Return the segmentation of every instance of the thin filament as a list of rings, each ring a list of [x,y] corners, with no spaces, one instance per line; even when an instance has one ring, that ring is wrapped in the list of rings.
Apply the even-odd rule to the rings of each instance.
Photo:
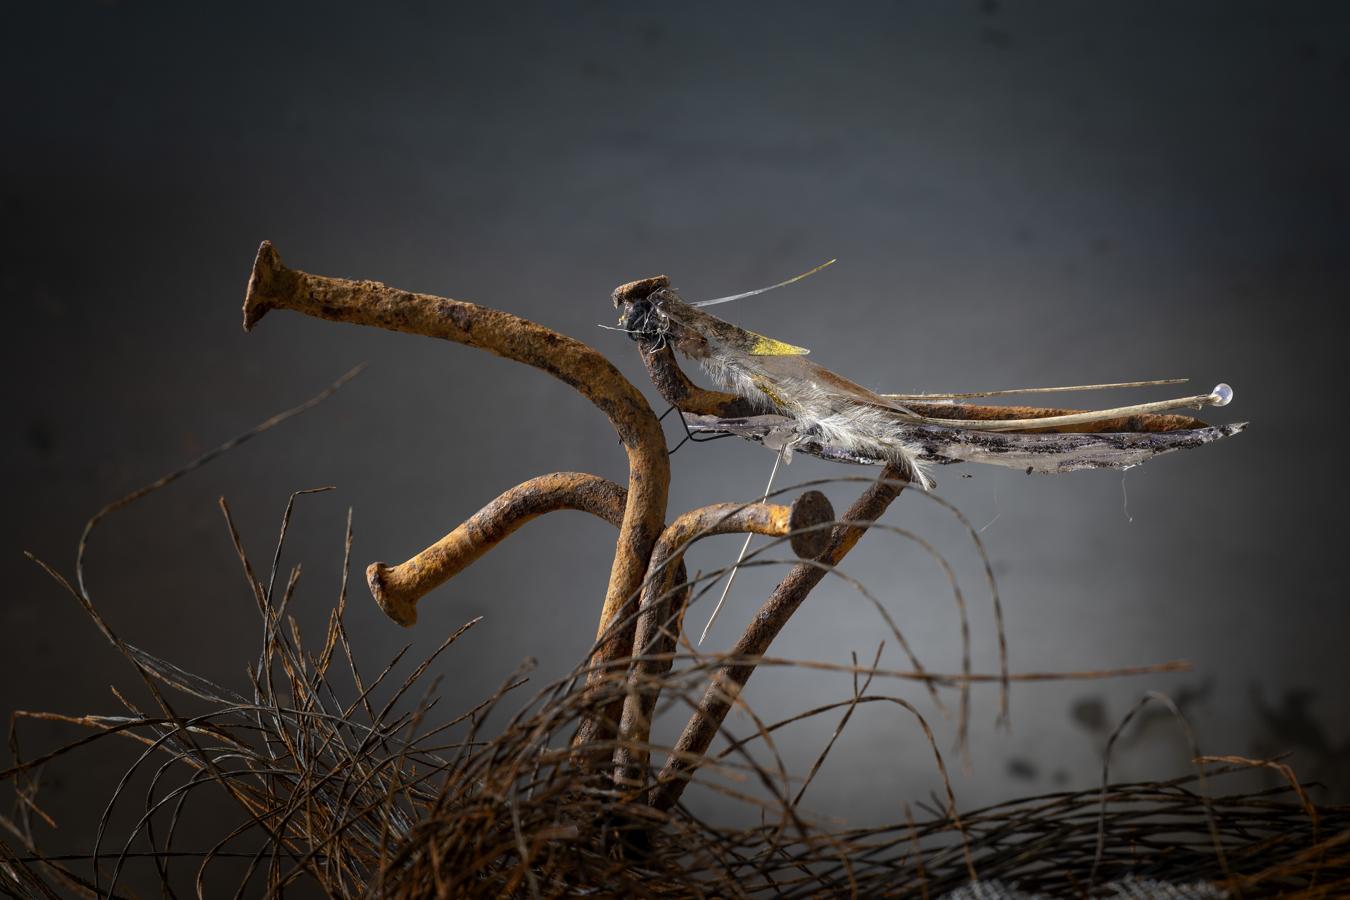
[[[699,639],[699,644],[702,644],[719,614],[728,595],[740,566],[746,555],[754,535],[748,533],[739,555],[731,570],[723,591]],[[760,502],[766,502],[770,492],[783,455],[781,451],[776,456],[771,472]]]
[[[808,271],[773,285],[742,293],[724,297],[695,302],[689,305],[695,307],[702,307],[720,304],[750,297],[778,288],[792,284],[820,271],[836,262],[836,259],[832,259]]]

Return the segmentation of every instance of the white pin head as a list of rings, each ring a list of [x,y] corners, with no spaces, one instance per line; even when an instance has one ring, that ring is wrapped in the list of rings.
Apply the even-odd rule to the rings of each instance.
[[[1214,387],[1210,395],[1210,401],[1212,405],[1220,407],[1228,405],[1232,400],[1234,396],[1234,391],[1227,383],[1220,383]]]

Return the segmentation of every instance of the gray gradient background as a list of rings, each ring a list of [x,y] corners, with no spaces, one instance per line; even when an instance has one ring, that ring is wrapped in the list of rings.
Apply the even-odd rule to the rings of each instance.
[[[1193,675],[1018,687],[1011,734],[994,730],[994,691],[977,694],[973,768],[954,784],[963,805],[1094,781],[1106,723],[1149,688],[1181,695],[1206,752],[1292,753],[1298,771],[1350,791],[1350,614],[1344,601],[1343,367],[1338,319],[1350,285],[1350,11],[1341,4],[986,2],[747,6],[714,4],[445,7],[427,2],[336,13],[332,4],[15,4],[6,12],[3,290],[10,319],[0,706],[115,712],[107,684],[133,678],[69,599],[19,555],[27,548],[68,570],[81,524],[96,507],[313,392],[360,360],[371,369],[330,402],[109,521],[90,552],[91,590],[125,638],[238,687],[257,634],[251,604],[214,501],[228,496],[258,565],[265,565],[289,490],[332,483],[337,492],[301,500],[285,562],[306,566],[296,608],[313,636],[336,594],[345,509],[355,507],[354,574],[374,559],[398,561],[442,534],[502,489],[540,472],[581,469],[623,481],[625,460],[602,416],[559,381],[462,347],[278,313],[244,337],[238,309],[257,242],[268,237],[293,266],[468,299],[518,313],[602,348],[654,399],[630,341],[594,326],[614,320],[607,294],[619,282],[663,271],[692,299],[762,286],[836,255],[841,263],[801,285],[723,309],[732,321],[814,349],[814,359],[878,390],[958,390],[1177,376],[1234,385],[1236,401],[1211,419],[1254,422],[1246,435],[1129,472],[1043,478],[984,468],[939,471],[940,489],[980,527],[1001,580],[1014,670],[1066,670],[1192,659]],[[541,681],[563,673],[589,645],[612,551],[612,530],[574,513],[538,521],[428,600],[412,632],[384,620],[357,580],[349,618],[368,669],[410,640],[420,653],[475,614],[486,620],[441,663],[447,708],[464,709],[532,656]],[[856,715],[806,805],[854,823],[900,818],[900,804],[933,788],[932,761],[912,720],[875,706]],[[880,593],[929,667],[957,667],[956,617],[939,568],[899,538],[871,535],[845,567]],[[885,631],[865,601],[837,582],[817,591],[773,648],[776,654],[840,662],[872,653]],[[757,497],[772,456],[738,441],[683,448],[673,459],[672,513],[709,501]],[[969,543],[944,511],[906,495],[887,520],[924,534],[955,561],[972,604],[977,670],[994,670],[993,620]],[[46,804],[81,846],[124,761],[90,757],[53,773]],[[746,696],[767,719],[848,696],[846,675],[759,673]],[[1119,753],[1121,777],[1168,776],[1187,756],[1174,726],[1159,720]],[[772,573],[746,573],[713,640],[724,647],[774,583]],[[782,739],[790,763],[804,769],[831,729],[828,721]],[[781,482],[863,473],[800,458]],[[700,548],[693,567],[726,565],[740,542],[729,538]],[[955,729],[924,704],[947,750]],[[857,486],[830,489],[842,509]],[[58,736],[35,728],[30,749]]]

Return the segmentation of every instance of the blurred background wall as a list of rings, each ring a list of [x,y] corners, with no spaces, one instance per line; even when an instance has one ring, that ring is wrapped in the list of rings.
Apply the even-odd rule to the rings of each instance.
[[[962,806],[1095,782],[1106,735],[1143,691],[1164,690],[1181,702],[1206,752],[1279,754],[1334,796],[1350,793],[1350,608],[1345,604],[1341,314],[1350,280],[1350,9],[1338,3],[969,2],[782,4],[6,4],[2,284],[9,323],[0,701],[5,709],[118,712],[106,685],[134,678],[69,598],[20,555],[25,548],[69,571],[82,522],[99,506],[312,393],[361,360],[370,370],[329,402],[108,521],[89,552],[90,590],[125,638],[239,689],[257,637],[254,609],[215,502],[227,496],[254,560],[266,565],[289,491],[332,483],[337,491],[300,499],[283,565],[305,565],[295,610],[315,637],[337,593],[346,510],[355,510],[351,623],[363,664],[374,671],[406,641],[421,655],[473,615],[486,620],[440,662],[446,711],[466,709],[531,656],[540,684],[566,672],[590,644],[614,542],[610,527],[571,513],[539,520],[423,603],[419,626],[405,632],[379,614],[358,576],[370,560],[402,561],[516,481],[550,470],[583,470],[623,481],[626,463],[603,416],[559,381],[463,347],[277,313],[246,338],[238,311],[257,242],[267,237],[295,267],[477,301],[528,317],[601,348],[658,403],[627,338],[595,327],[615,318],[607,295],[617,283],[664,271],[690,299],[750,290],[838,256],[837,266],[796,286],[722,309],[734,322],[813,349],[815,359],[874,389],[927,392],[1189,376],[1198,391],[1227,380],[1237,397],[1214,421],[1253,421],[1243,436],[1129,471],[1046,478],[980,467],[939,471],[939,489],[980,528],[1001,586],[1014,671],[1062,671],[1190,659],[1191,674],[1016,687],[1011,732],[995,730],[996,691],[977,691],[971,765],[954,783]],[[874,706],[856,714],[805,805],[856,824],[891,819],[934,787],[931,759],[912,720]],[[911,543],[875,533],[845,566],[878,593],[930,669],[959,667],[956,614],[942,570]],[[817,591],[773,647],[776,654],[842,663],[871,656],[887,633],[866,600],[836,581]],[[773,457],[739,441],[685,447],[674,458],[671,509],[758,496]],[[993,616],[970,539],[942,508],[906,494],[887,520],[922,534],[953,560],[971,604],[977,671],[996,670]],[[125,761],[88,756],[51,774],[43,795],[70,845],[83,847]],[[767,720],[850,695],[846,674],[758,673],[746,696]],[[1121,744],[1114,770],[1123,778],[1160,778],[1182,770],[1189,752],[1175,724],[1159,715]],[[776,580],[762,569],[740,577],[709,645],[727,646]],[[834,725],[826,720],[782,740],[790,764],[805,769]],[[779,483],[862,472],[799,457]],[[921,704],[947,751],[956,732],[912,685],[886,686]],[[727,565],[740,541],[704,541],[690,568]],[[32,750],[73,732],[34,729]],[[840,510],[859,487],[829,488]],[[882,665],[907,666],[891,640]],[[1116,393],[1082,403],[1147,399]]]

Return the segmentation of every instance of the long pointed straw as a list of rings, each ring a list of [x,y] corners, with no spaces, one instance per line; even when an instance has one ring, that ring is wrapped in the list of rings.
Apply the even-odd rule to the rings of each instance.
[[[1210,393],[1168,400],[1107,409],[1040,418],[995,420],[963,420],[917,417],[909,421],[946,427],[985,431],[1008,431],[1029,428],[1050,428],[1089,423],[1113,418],[1162,412],[1185,407],[1224,406],[1231,402],[1233,391],[1227,384],[1218,384]]]
[[[983,391],[973,392],[941,393],[882,394],[886,399],[911,400],[964,399],[1046,393],[1058,393],[1079,392],[1112,389],[1147,387],[1186,383],[1189,379],[1184,378],[1165,379],[1112,383]]]
[[[699,646],[703,643],[720,612],[732,586],[741,563],[745,557],[753,537],[753,533],[748,533],[742,547],[739,555],[731,570],[723,591],[714,609],[699,638]],[[784,454],[780,451],[776,456],[771,472],[760,502],[765,502],[772,489],[777,470]]]

